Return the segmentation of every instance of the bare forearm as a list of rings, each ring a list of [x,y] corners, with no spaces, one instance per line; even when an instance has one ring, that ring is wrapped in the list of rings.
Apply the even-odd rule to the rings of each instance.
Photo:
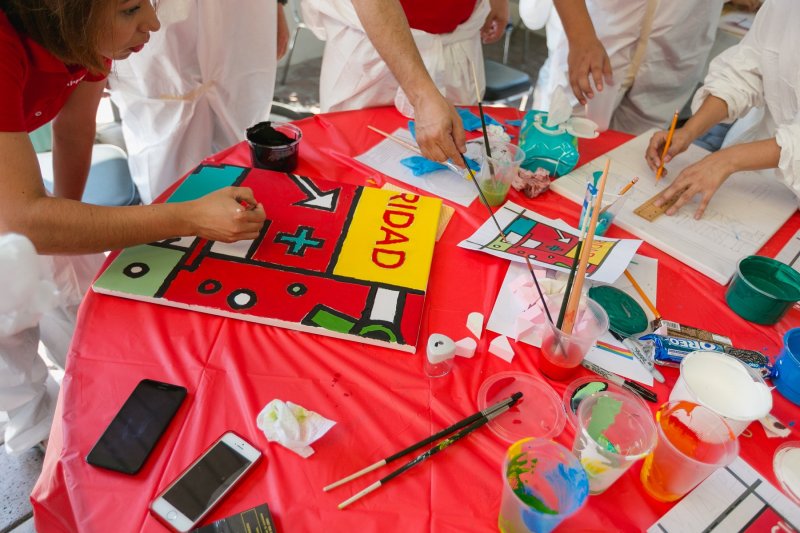
[[[40,254],[75,254],[101,252],[178,236],[191,235],[195,232],[191,222],[191,204],[160,204],[144,206],[118,207],[96,206],[62,198],[42,197],[28,203],[25,212],[6,219],[6,230],[20,233],[29,237]]]
[[[570,44],[578,40],[584,40],[589,38],[596,39],[596,33],[584,0],[554,0],[553,4],[558,13],[563,25],[565,33]]]
[[[692,141],[698,138],[723,120],[728,117],[728,108],[725,101],[717,97],[709,95],[698,110],[684,125],[682,129],[689,133]]]
[[[731,146],[718,151],[717,153],[721,161],[724,161],[730,173],[741,171],[769,169],[778,167],[781,149],[775,138],[740,144]]]
[[[94,123],[83,127],[82,131],[64,132],[54,128],[53,141],[53,151],[54,195],[63,198],[78,200],[82,197],[91,164],[92,151],[95,133]]]
[[[419,101],[432,91],[438,91],[426,69],[412,36],[406,17],[398,0],[353,0],[353,5],[370,40],[408,97],[412,105],[416,105]]]

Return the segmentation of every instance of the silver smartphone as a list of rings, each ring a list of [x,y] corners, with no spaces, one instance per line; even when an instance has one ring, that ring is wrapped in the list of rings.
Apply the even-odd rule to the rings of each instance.
[[[150,506],[150,511],[165,524],[176,532],[187,532],[197,525],[202,519],[231,489],[253,466],[261,456],[261,452],[234,432],[228,432],[223,435],[158,496],[153,501]]]

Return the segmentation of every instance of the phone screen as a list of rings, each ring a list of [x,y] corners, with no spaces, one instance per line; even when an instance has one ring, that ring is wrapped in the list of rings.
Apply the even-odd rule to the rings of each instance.
[[[186,396],[186,389],[182,387],[150,380],[142,380],[133,391],[86,458],[90,464],[130,474],[136,473],[142,466]]]
[[[249,467],[251,461],[223,442],[218,442],[208,453],[179,479],[163,496],[165,500],[192,521],[196,521]]]

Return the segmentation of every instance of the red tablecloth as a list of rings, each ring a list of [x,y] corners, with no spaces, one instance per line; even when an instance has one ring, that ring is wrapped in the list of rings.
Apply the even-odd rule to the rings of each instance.
[[[480,532],[496,530],[501,490],[500,463],[508,444],[485,428],[341,512],[336,505],[379,477],[377,472],[326,494],[321,487],[384,457],[476,411],[476,394],[483,380],[500,371],[515,370],[537,374],[538,349],[524,344],[514,345],[517,354],[511,365],[486,352],[495,334],[486,331],[472,360],[459,359],[450,376],[429,380],[423,373],[424,342],[435,331],[457,339],[465,337],[468,312],[490,313],[509,262],[455,246],[486,219],[486,209],[476,201],[468,210],[460,206],[435,250],[419,347],[415,355],[261,325],[90,293],[81,308],[43,472],[31,496],[38,531],[164,531],[147,510],[150,500],[225,430],[234,430],[258,445],[266,457],[206,520],[214,520],[268,501],[279,531],[438,532]],[[190,396],[141,472],[133,477],[88,466],[83,459],[137,382],[144,377],[185,385]],[[772,356],[778,354],[782,333],[800,322],[797,308],[774,327],[760,327],[744,321],[728,309],[724,301],[725,288],[645,243],[639,252],[658,259],[658,308],[665,317],[728,335],[741,347],[758,349]],[[365,127],[370,124],[389,132],[406,123],[394,109],[383,108],[318,116],[297,122],[304,134],[298,173],[355,183],[383,184],[388,178],[351,159],[382,139]],[[644,530],[671,507],[647,497],[639,482],[640,465],[636,465],[603,495],[591,497],[584,509],[562,524],[562,530]],[[314,447],[316,453],[306,460],[265,438],[256,425],[256,414],[273,398],[292,401],[338,422]],[[742,439],[742,456],[774,483],[771,458],[781,439],[767,439],[759,424],[751,425],[752,437]],[[531,201],[512,190],[510,199],[547,216],[576,222],[580,207],[551,192]],[[627,135],[607,132],[595,140],[580,142],[581,162],[586,162],[629,139]],[[800,226],[797,212],[760,252],[774,256]],[[249,165],[249,149],[241,144],[211,159],[220,162]],[[800,411],[776,394],[774,414],[789,424],[797,420]],[[514,109],[489,109],[489,114],[501,120],[522,118]],[[668,385],[656,387],[661,400],[665,401],[678,372],[667,369]],[[573,434],[566,430],[557,440],[571,448]],[[630,236],[613,226],[609,236]],[[564,383],[550,382],[561,396]]]

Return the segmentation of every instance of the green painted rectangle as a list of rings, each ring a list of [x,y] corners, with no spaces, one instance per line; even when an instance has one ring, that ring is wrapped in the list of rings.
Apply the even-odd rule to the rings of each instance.
[[[185,251],[150,245],[141,245],[125,249],[121,253],[94,283],[95,288],[100,288],[110,291],[149,297],[153,297],[161,286],[166,278],[185,255]]]
[[[189,201],[197,199],[222,188],[233,185],[246,172],[246,168],[236,166],[226,165],[218,167],[204,165],[194,172],[186,177],[186,178],[167,200],[167,203],[172,203]]]

